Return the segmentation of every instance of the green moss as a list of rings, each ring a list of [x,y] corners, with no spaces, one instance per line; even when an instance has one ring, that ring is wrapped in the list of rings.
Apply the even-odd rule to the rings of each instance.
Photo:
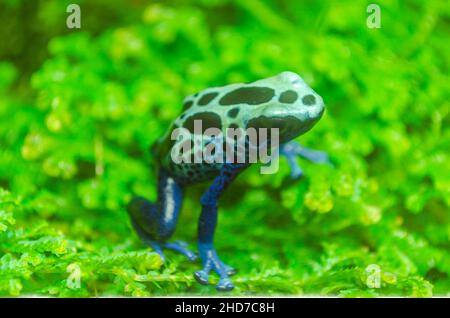
[[[155,199],[155,173],[151,167],[154,159],[147,149],[167,130],[172,119],[181,111],[183,97],[207,87],[239,81],[251,81],[287,70],[298,72],[326,100],[327,112],[315,128],[299,140],[309,147],[326,150],[337,165],[333,168],[301,162],[307,177],[298,182],[289,182],[287,163],[282,160],[278,175],[262,176],[254,166],[240,176],[222,199],[216,246],[223,260],[241,270],[234,278],[236,295],[273,294],[311,294],[370,297],[393,295],[423,297],[450,293],[450,158],[448,62],[449,7],[436,1],[381,2],[382,29],[366,28],[366,1],[308,2],[308,6],[291,1],[176,1],[154,4],[120,1],[80,1],[81,9],[93,13],[82,15],[82,30],[65,29],[65,1],[40,1],[28,22],[17,23],[17,12],[31,5],[26,0],[3,3],[2,22],[17,41],[0,45],[0,147],[0,295],[42,294],[59,296],[217,294],[214,288],[197,285],[191,274],[200,267],[168,252],[168,262],[163,265],[157,255],[139,241],[129,224],[124,206],[134,193]],[[188,190],[176,236],[194,244],[202,185]],[[12,57],[22,51],[19,59]]]

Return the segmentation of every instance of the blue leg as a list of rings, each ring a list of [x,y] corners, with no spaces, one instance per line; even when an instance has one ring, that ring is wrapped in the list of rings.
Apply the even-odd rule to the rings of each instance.
[[[302,146],[295,141],[291,141],[284,144],[280,147],[280,154],[285,156],[291,169],[291,176],[293,179],[301,177],[304,173],[298,164],[297,157],[302,157],[314,163],[319,163],[332,165],[327,153],[320,151],[310,149]]]
[[[174,232],[181,206],[182,196],[182,189],[163,169],[160,173],[158,183],[158,203],[154,204],[143,198],[139,197],[134,198],[129,204],[127,208],[132,224],[142,241],[153,248],[155,252],[159,254],[164,261],[163,249],[169,249],[180,253],[186,256],[189,260],[194,261],[197,257],[194,253],[186,249],[187,244],[180,242],[170,243],[166,242]]]
[[[235,288],[228,276],[235,273],[234,269],[224,264],[219,258],[214,248],[213,243],[214,235],[217,222],[218,213],[217,206],[220,196],[226,188],[234,179],[245,166],[236,164],[225,164],[220,173],[213,181],[211,185],[201,198],[202,210],[199,221],[198,234],[198,246],[200,257],[202,261],[203,269],[194,273],[194,277],[202,284],[209,284],[209,274],[212,270],[219,275],[220,279],[216,287],[219,291],[227,291]]]

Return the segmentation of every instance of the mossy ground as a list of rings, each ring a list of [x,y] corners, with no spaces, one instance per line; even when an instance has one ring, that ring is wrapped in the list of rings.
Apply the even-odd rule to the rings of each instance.
[[[385,295],[423,296],[446,295],[450,292],[450,188],[449,77],[449,8],[444,1],[380,1],[382,28],[367,29],[367,1],[227,1],[223,0],[183,1],[78,1],[82,11],[82,30],[70,30],[65,27],[66,6],[73,1],[37,1],[7,0],[0,5],[0,147],[0,295],[102,296],[107,295],[217,295],[214,287],[195,284],[192,274],[200,266],[168,252],[168,262],[163,265],[158,256],[140,242],[129,225],[124,206],[134,193],[155,199],[155,174],[149,148],[181,110],[183,97],[206,87],[262,78],[287,70],[298,72],[326,101],[327,113],[314,129],[298,141],[310,147],[327,151],[337,166],[333,168],[301,162],[307,176],[299,182],[290,182],[287,164],[282,159],[278,175],[261,176],[256,165],[240,176],[222,200],[215,246],[224,260],[241,271],[234,278],[236,288],[231,295],[328,295],[370,297]],[[202,184],[188,191],[175,238],[188,241],[194,249]]]

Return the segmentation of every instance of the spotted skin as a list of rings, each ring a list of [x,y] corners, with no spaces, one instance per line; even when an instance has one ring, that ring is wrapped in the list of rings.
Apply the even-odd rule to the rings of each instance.
[[[219,93],[217,92],[210,92],[200,96],[202,97],[198,100],[197,105],[202,106],[206,106],[209,104],[216,98]]]
[[[236,118],[239,113],[240,109],[241,108],[237,107],[232,109],[227,112],[227,116],[230,118]]]
[[[291,140],[305,133],[313,127],[321,117],[324,111],[323,99],[309,87],[300,76],[292,72],[283,72],[278,75],[246,84],[241,83],[209,88],[184,98],[182,112],[175,120],[165,135],[152,147],[153,157],[159,169],[158,200],[156,204],[150,202],[143,198],[134,198],[127,207],[132,223],[141,239],[164,257],[162,249],[171,249],[183,254],[191,260],[195,259],[194,254],[185,248],[185,244],[169,243],[167,241],[174,231],[181,206],[183,190],[193,184],[210,180],[210,185],[201,198],[202,211],[199,219],[198,236],[198,248],[203,267],[193,275],[201,284],[208,284],[210,271],[216,272],[221,278],[215,288],[224,291],[231,290],[234,286],[229,278],[236,270],[221,262],[213,245],[213,241],[217,220],[217,207],[220,196],[238,175],[249,166],[248,157],[249,142],[245,143],[245,161],[241,163],[215,163],[204,160],[195,161],[205,149],[225,150],[229,140],[245,138],[238,134],[242,129],[253,128],[279,128],[280,153],[287,158],[292,170],[292,178],[302,175],[296,159],[298,155],[314,162],[328,162],[327,154],[305,148]],[[188,144],[192,147],[184,154],[182,158],[190,160],[177,163],[171,154],[173,150]],[[213,134],[204,136],[208,128],[216,128],[222,131],[232,127],[237,135],[227,134],[221,139]],[[186,135],[173,140],[172,136],[180,128],[184,128]],[[196,121],[200,121],[203,128],[196,132],[195,125]],[[232,150],[236,156],[239,147],[235,145]]]
[[[232,106],[240,104],[247,105],[261,105],[267,103],[272,100],[275,94],[275,90],[271,88],[267,87],[259,86],[245,86],[233,90],[225,94],[221,97],[219,101],[219,105],[224,106]]]
[[[194,120],[202,120],[203,132],[207,128],[215,126],[222,130],[229,128],[246,128],[257,119],[263,123],[270,122],[272,118],[277,118],[279,122],[274,122],[271,126],[275,128],[280,124],[287,123],[285,129],[291,128],[291,131],[286,133],[286,139],[291,139],[309,130],[320,118],[324,109],[322,98],[313,91],[297,74],[290,72],[284,72],[276,76],[246,84],[232,84],[220,87],[208,88],[185,98],[183,104],[189,106],[174,121],[177,127],[184,127],[193,132]],[[215,173],[219,173],[222,164],[181,164],[181,167],[176,168],[176,176],[183,184],[187,179],[193,183],[207,181]],[[159,161],[162,167],[168,167],[171,160],[170,146],[172,129],[156,144]],[[302,97],[313,95],[316,100],[314,105],[303,105]],[[208,140],[204,140],[200,147],[204,147]],[[310,103],[310,96],[306,100]],[[211,115],[216,113],[217,117]],[[187,168],[193,166],[191,170]]]
[[[298,93],[292,90],[288,90],[280,94],[279,101],[280,103],[284,103],[293,104],[298,98]]]

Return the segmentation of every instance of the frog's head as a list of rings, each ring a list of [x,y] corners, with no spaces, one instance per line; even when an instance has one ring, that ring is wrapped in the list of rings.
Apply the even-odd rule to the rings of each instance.
[[[325,109],[323,99],[307,85],[301,77],[295,73],[291,72],[283,72],[275,76],[260,80],[250,84],[255,87],[260,87],[273,95],[269,102],[257,108],[247,122],[247,127],[262,128],[279,128],[279,133],[280,143],[286,142],[310,130],[321,117]]]

